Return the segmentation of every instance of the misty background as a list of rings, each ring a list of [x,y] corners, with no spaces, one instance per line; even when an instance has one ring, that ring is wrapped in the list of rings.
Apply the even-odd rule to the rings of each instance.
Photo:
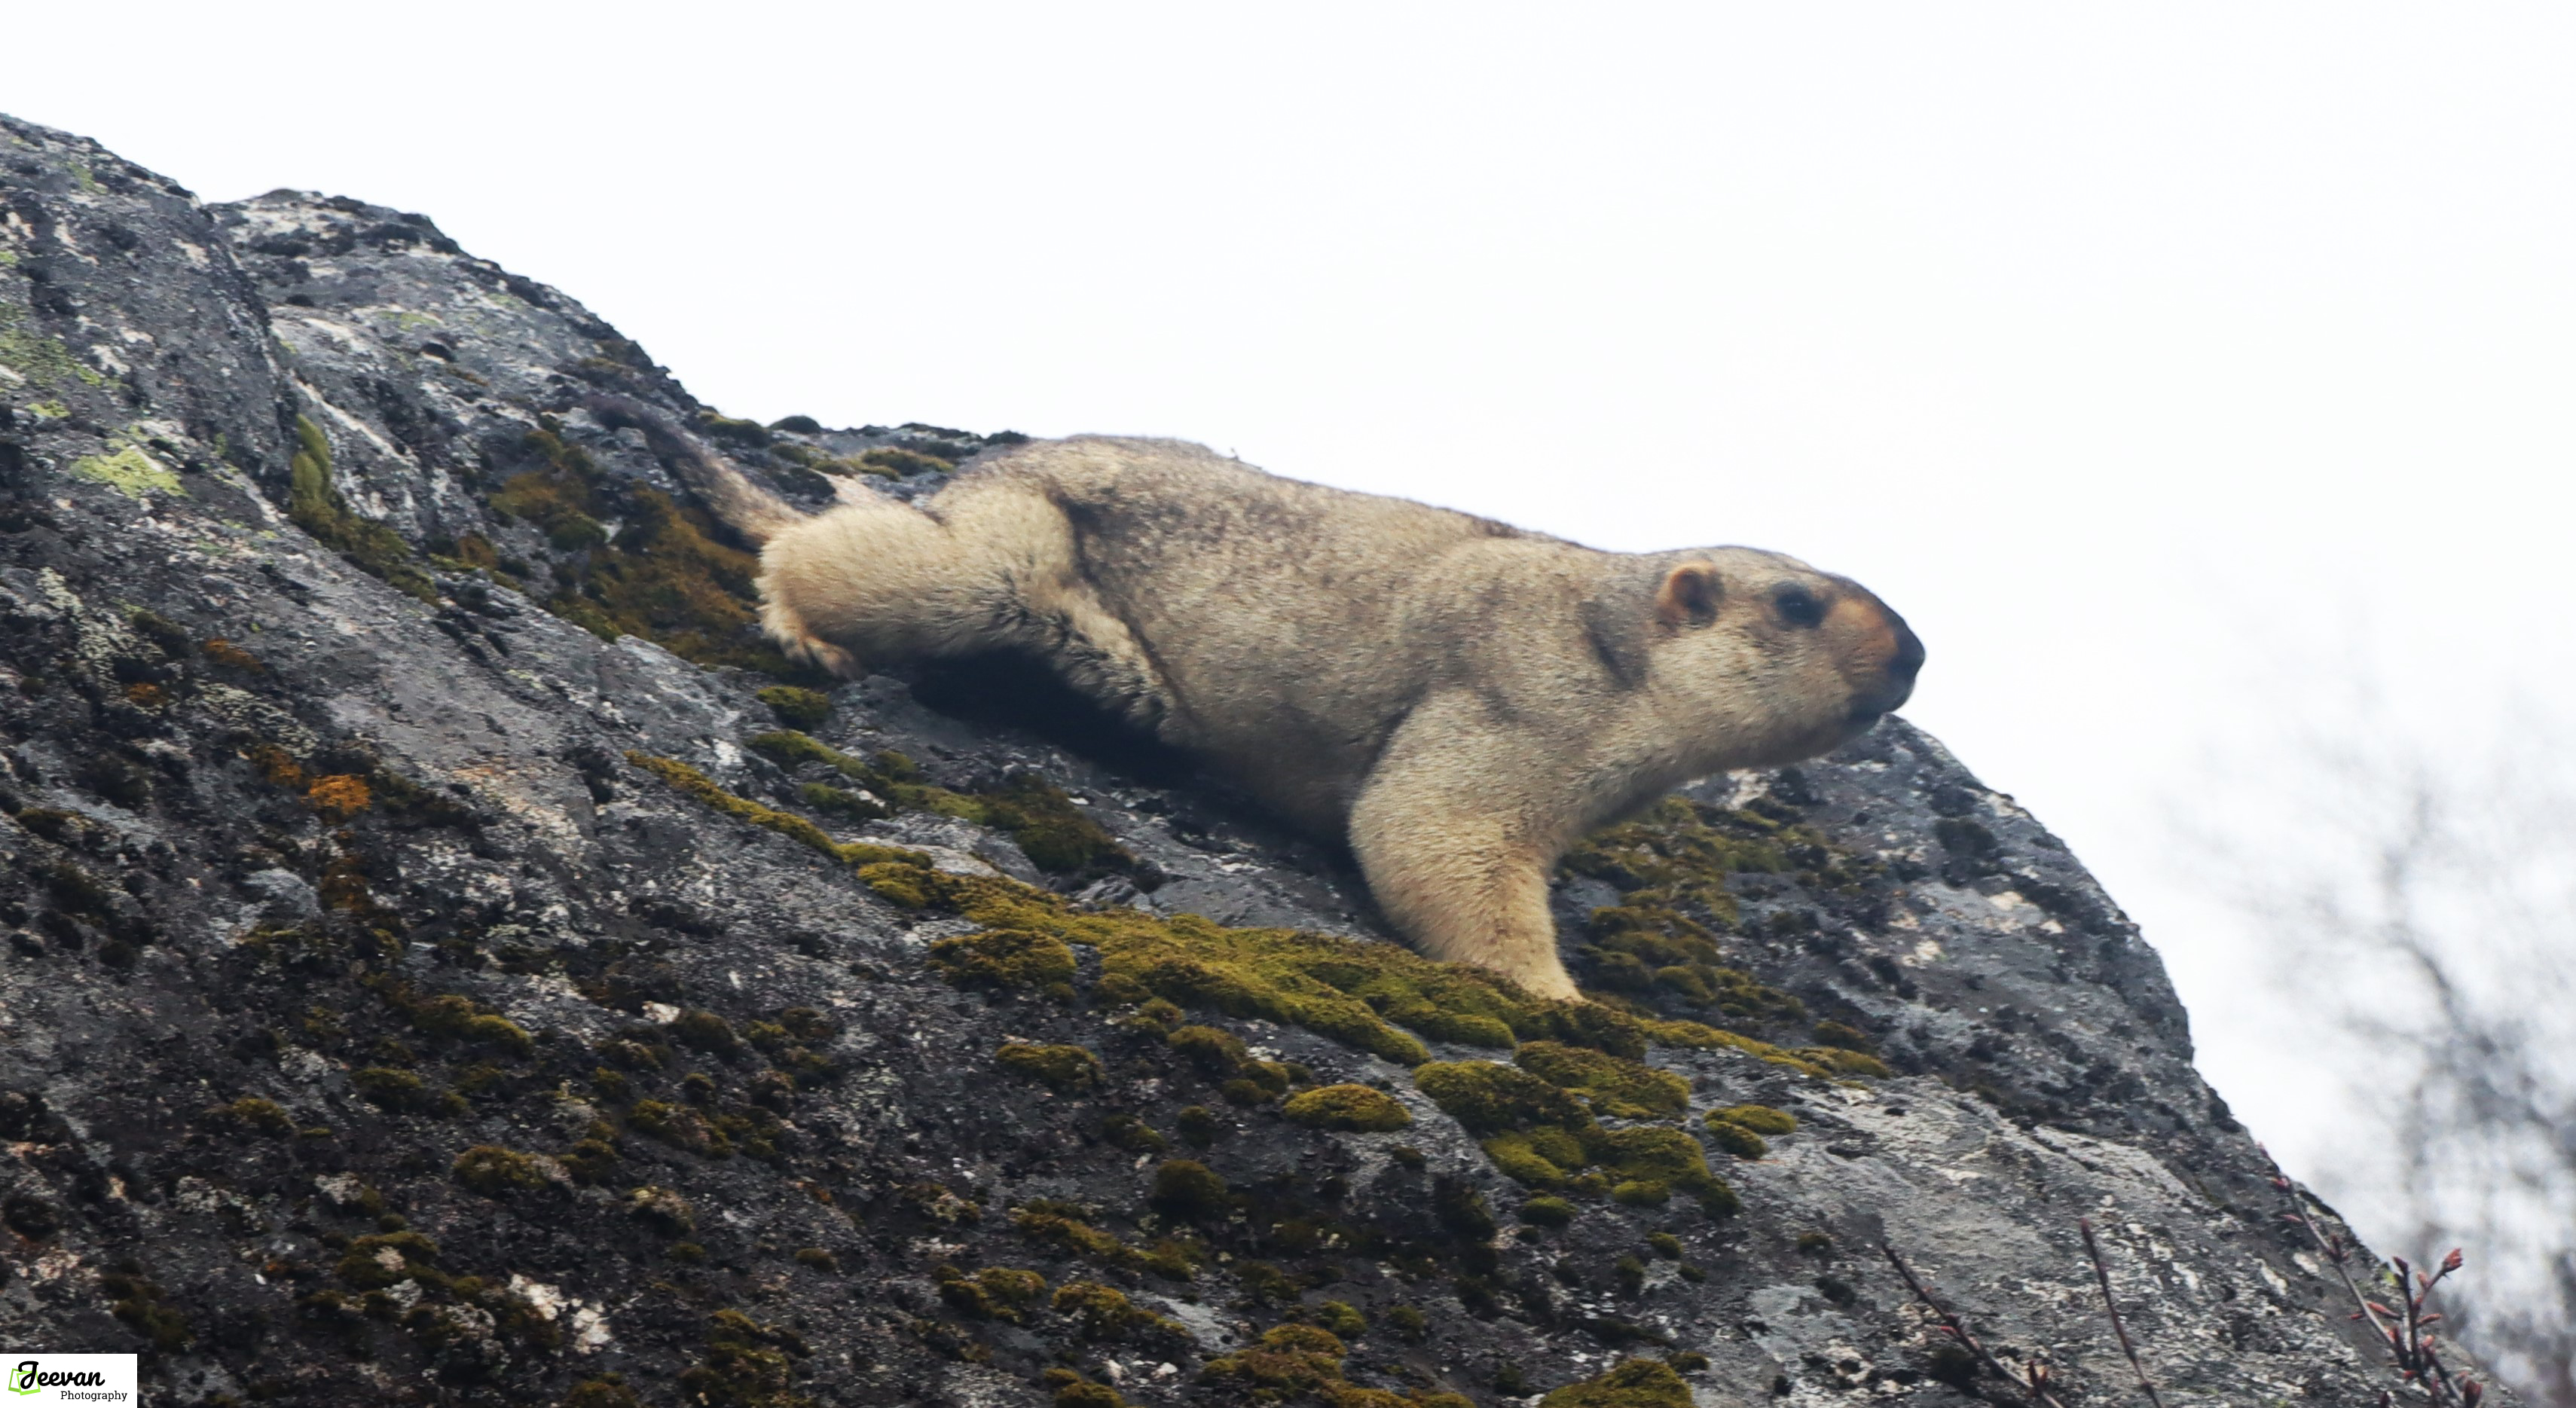
[[[1932,651],[1911,715],[2061,833],[2146,929],[2190,1006],[2203,1070],[2276,1154],[2391,1253],[2467,1247],[2470,1328],[2535,1393],[2576,1406],[2576,714],[2567,545],[2576,488],[2576,12],[2557,5],[1755,6],[779,6],[657,11],[456,3],[430,9],[239,3],[55,8],[12,15],[0,109],[98,140],[216,200],[291,185],[423,211],[472,251],[581,298],[728,415],[1191,437],[1283,474],[1464,508],[1617,550],[1747,541],[1861,578],[1911,619]]]

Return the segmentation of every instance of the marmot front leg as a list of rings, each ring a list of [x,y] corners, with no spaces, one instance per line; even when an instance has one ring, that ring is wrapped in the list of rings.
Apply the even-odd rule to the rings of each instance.
[[[1042,654],[1074,689],[1146,734],[1174,742],[1169,727],[1177,713],[1177,698],[1125,622],[1103,606],[1086,588],[1074,587],[1053,592],[1039,606],[1044,615]]]
[[[1552,840],[1531,831],[1532,809],[1494,784],[1505,770],[1482,767],[1478,754],[1501,740],[1458,737],[1460,730],[1419,710],[1398,732],[1364,785],[1351,813],[1350,842],[1374,896],[1392,921],[1430,959],[1485,966],[1543,997],[1572,1000],[1580,996],[1560,958],[1548,895],[1547,870],[1556,858]]]

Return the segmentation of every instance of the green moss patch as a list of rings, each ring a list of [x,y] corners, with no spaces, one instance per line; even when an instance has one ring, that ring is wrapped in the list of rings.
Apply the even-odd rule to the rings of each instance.
[[[519,450],[533,466],[509,477],[486,501],[497,513],[529,522],[542,531],[555,555],[550,564],[561,588],[544,602],[547,609],[609,641],[624,633],[652,641],[697,664],[734,666],[794,680],[812,673],[792,665],[758,630],[757,555],[732,545],[711,516],[697,506],[680,504],[649,486],[613,483],[584,451],[563,441],[550,422],[526,434]]]
[[[1073,803],[1069,795],[1030,772],[1012,773],[1001,788],[978,795],[985,813],[985,823],[1008,833],[1034,866],[1051,874],[1095,876],[1133,871],[1137,861],[1112,835]]]
[[[551,1183],[541,1163],[529,1154],[494,1145],[477,1145],[459,1155],[452,1165],[451,1176],[461,1185],[489,1197],[503,1197],[513,1193],[541,1190]]]
[[[1710,1173],[1699,1142],[1681,1129],[1653,1125],[1607,1130],[1576,1095],[1530,1072],[1493,1062],[1431,1063],[1415,1070],[1415,1085],[1484,1142],[1482,1148],[1502,1172],[1529,1187],[1589,1194],[1626,1190],[1619,1200],[1655,1206],[1677,1191],[1695,1196],[1712,1215],[1734,1212],[1739,1204],[1730,1187]]]
[[[927,866],[928,857],[919,852],[858,842],[840,843],[809,821],[722,790],[701,772],[679,761],[630,751],[626,756],[631,763],[652,773],[701,804],[719,812],[784,835],[849,865],[870,866],[886,863]]]
[[[1670,1365],[1650,1358],[1627,1360],[1599,1377],[1553,1390],[1541,1400],[1540,1408],[1691,1408],[1693,1399],[1688,1385]]]
[[[1757,1160],[1767,1156],[1768,1142],[1759,1134],[1737,1125],[1712,1119],[1707,1125],[1712,1142],[1725,1152],[1745,1160]]]
[[[710,1318],[703,1358],[678,1376],[685,1401],[702,1404],[736,1405],[740,1408],[816,1408],[814,1399],[794,1391],[795,1361],[811,1354],[803,1338],[790,1329],[758,1322],[739,1312],[725,1309]]]
[[[1516,1040],[1551,1041],[1633,1059],[1653,1044],[1699,1047],[1731,1046],[1810,1074],[1828,1075],[1832,1069],[1799,1053],[1701,1024],[1642,1017],[1596,1003],[1538,999],[1487,969],[1433,962],[1398,945],[1283,930],[1228,928],[1196,915],[1161,916],[1134,910],[1082,912],[1061,897],[1003,878],[946,875],[909,862],[863,866],[859,874],[880,895],[904,907],[957,913],[999,931],[1045,936],[1099,950],[1104,970],[1094,996],[1110,1002],[1143,1004],[1152,1000],[1299,1026],[1407,1066],[1421,1065],[1430,1055],[1415,1034],[1452,1039],[1464,1029],[1502,1046]],[[953,973],[980,982],[1003,980],[1000,969],[964,964],[962,950],[950,949]],[[1650,1071],[1624,1085],[1633,1101],[1659,1087]]]
[[[1416,1086],[1472,1134],[1486,1135],[1544,1125],[1575,1128],[1592,1122],[1588,1109],[1570,1094],[1534,1074],[1497,1063],[1478,1061],[1424,1064],[1413,1072]]]
[[[898,447],[886,447],[866,451],[856,458],[853,466],[856,470],[899,477],[920,473],[948,473],[955,469],[954,461]]]
[[[1623,892],[1620,904],[1596,909],[1587,927],[1591,982],[1614,991],[1662,995],[1742,1021],[1795,1021],[1804,1016],[1798,1001],[1723,963],[1711,930],[1732,930],[1741,916],[1726,879],[1738,873],[1784,874],[1803,870],[1802,863],[1831,864],[1820,834],[1749,809],[1725,810],[1673,795],[1633,821],[1597,832],[1568,853],[1566,869],[1611,883]],[[1851,877],[1836,871],[1834,882],[1847,883]]]
[[[749,747],[785,767],[815,762],[831,768],[899,808],[957,817],[1004,832],[1040,870],[1056,875],[1091,877],[1136,871],[1137,860],[1063,791],[1031,772],[1014,772],[1000,787],[969,795],[922,783],[913,762],[899,753],[883,752],[865,761],[791,729],[763,733],[750,740]]]
[[[1031,1270],[998,1267],[986,1268],[970,1276],[944,1265],[934,1271],[943,1299],[951,1308],[970,1319],[991,1320],[1014,1324],[1046,1294],[1047,1282],[1044,1276]]]
[[[1050,1306],[1057,1313],[1073,1320],[1082,1339],[1097,1342],[1120,1342],[1145,1336],[1169,1343],[1187,1341],[1187,1329],[1134,1304],[1121,1290],[1088,1280],[1069,1282],[1056,1292]]]
[[[1523,1221],[1532,1225],[1559,1228],[1569,1225],[1577,1215],[1577,1205],[1562,1198],[1549,1195],[1542,1195],[1523,1202],[1519,1215]]]
[[[1061,985],[1067,989],[1078,968],[1071,947],[1052,935],[1016,930],[992,930],[934,942],[928,956],[929,965],[960,987],[1053,989]]]
[[[1344,1377],[1343,1366],[1350,1353],[1342,1339],[1324,1327],[1290,1322],[1268,1329],[1254,1344],[1209,1360],[1199,1377],[1202,1384],[1223,1387],[1245,1402],[1271,1402],[1310,1398],[1342,1408],[1472,1408],[1472,1401],[1460,1394],[1417,1390],[1404,1394],[1352,1384]]]
[[[1098,1057],[1087,1049],[1076,1045],[1009,1042],[997,1049],[995,1059],[1004,1068],[1037,1080],[1059,1091],[1079,1090],[1097,1084],[1105,1073]]]
[[[1091,1225],[1084,1210],[1073,1204],[1041,1199],[1012,1209],[1013,1226],[1028,1240],[1068,1256],[1186,1281],[1193,1277],[1204,1249],[1177,1239],[1163,1239],[1149,1249],[1134,1248],[1116,1235]]]
[[[1385,1132],[1408,1127],[1413,1118],[1403,1105],[1381,1091],[1360,1084],[1339,1084],[1308,1090],[1289,1099],[1282,1108],[1286,1117],[1298,1123],[1325,1129],[1360,1132]]]
[[[769,706],[783,724],[795,729],[811,729],[821,724],[829,715],[831,708],[830,696],[820,691],[787,685],[779,685],[761,689],[756,697]]]
[[[1676,1116],[1688,1108],[1689,1084],[1680,1076],[1650,1068],[1643,1063],[1592,1049],[1542,1041],[1524,1044],[1514,1056],[1518,1066],[1554,1084],[1583,1096],[1598,1115],[1637,1119]]]
[[[1777,1109],[1762,1105],[1747,1104],[1711,1110],[1704,1118],[1712,1126],[1722,1123],[1731,1124],[1761,1135],[1779,1136],[1794,1132],[1799,1125],[1795,1117]]]
[[[358,567],[417,599],[435,605],[440,597],[427,576],[414,564],[411,547],[392,528],[351,511],[337,489],[329,441],[320,428],[308,417],[298,416],[296,426],[299,447],[290,458],[289,518],[325,546],[337,551]]]

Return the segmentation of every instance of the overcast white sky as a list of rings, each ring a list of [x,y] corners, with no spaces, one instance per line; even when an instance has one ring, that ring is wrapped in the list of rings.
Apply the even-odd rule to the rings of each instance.
[[[2266,744],[2369,682],[2405,743],[2439,758],[2483,756],[2509,699],[2554,700],[2575,672],[2566,551],[2576,453],[2576,11],[2561,5],[2252,5],[2223,5],[729,6],[582,16],[538,4],[53,6],[11,16],[0,110],[88,135],[216,200],[302,186],[426,212],[469,248],[581,298],[732,415],[1197,437],[1278,472],[1467,508],[1616,549],[1749,541],[1859,577],[1911,617],[1931,651],[1912,716],[2067,836],[2162,948],[2195,1012],[2205,1070],[2294,1164],[2320,1159],[2337,1089],[2278,1050],[2259,951],[2171,860],[2168,819],[2222,753],[2261,774]],[[2289,843],[2251,813],[2203,819],[2253,852]]]

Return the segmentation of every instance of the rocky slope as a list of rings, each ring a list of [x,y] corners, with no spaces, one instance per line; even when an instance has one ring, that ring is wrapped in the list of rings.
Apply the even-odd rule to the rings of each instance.
[[[2103,1311],[2076,1219],[2100,1229],[2112,1290],[2168,1403],[2371,1402],[2388,1386],[2247,1134],[2192,1069],[2184,1014],[2140,936],[2045,828],[1901,722],[1818,764],[1704,783],[1584,848],[1558,888],[1576,973],[1604,1002],[1558,1008],[1386,946],[1343,857],[1286,836],[1007,669],[844,685],[798,676],[750,632],[749,557],[694,508],[642,442],[579,409],[599,389],[658,404],[809,505],[858,489],[923,493],[1003,435],[725,420],[572,300],[462,252],[423,217],[290,191],[216,207],[75,137],[0,120],[0,811],[1,1342],[145,1352],[154,1402],[710,1404],[1676,1404],[2023,1401],[1946,1340],[1878,1251],[1894,1245],[2009,1369],[2044,1360],[2068,1404],[2141,1401]]]

